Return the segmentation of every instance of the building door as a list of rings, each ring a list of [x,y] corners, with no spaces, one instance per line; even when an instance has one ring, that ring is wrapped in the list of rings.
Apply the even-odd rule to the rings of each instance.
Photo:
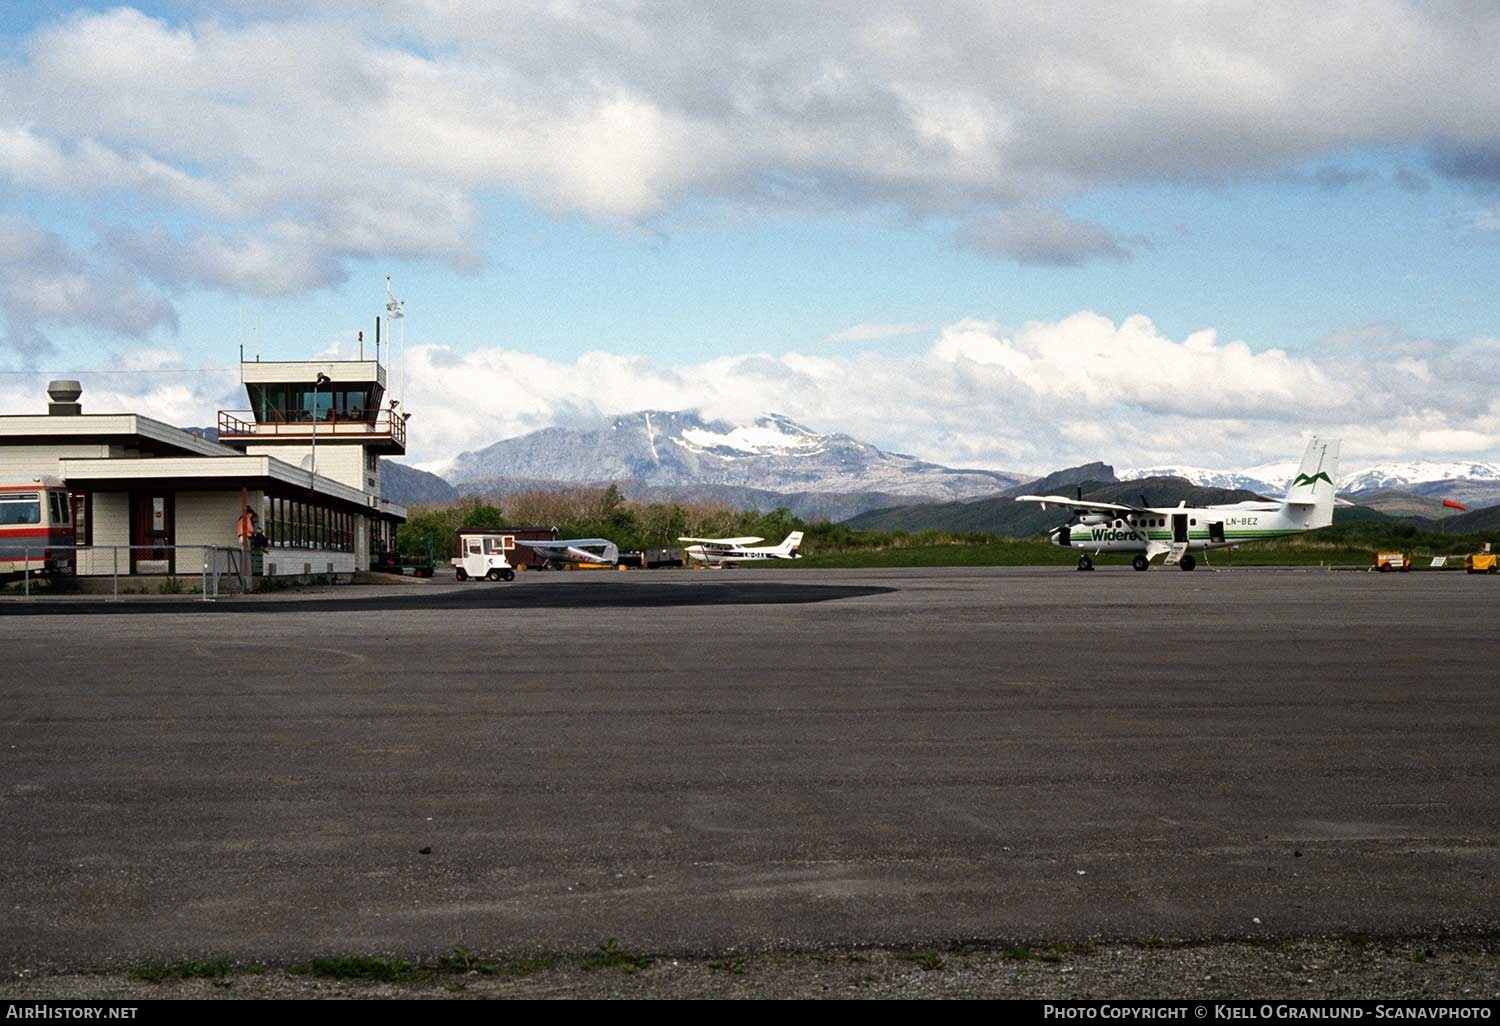
[[[175,574],[175,563],[173,523],[173,497],[171,493],[144,492],[131,494],[131,543],[130,564],[132,573],[152,573]]]

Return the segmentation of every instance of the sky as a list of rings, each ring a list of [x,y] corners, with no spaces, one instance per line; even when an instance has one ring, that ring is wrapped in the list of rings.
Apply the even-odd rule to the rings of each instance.
[[[1008,4],[985,0],[714,3],[361,0],[85,4],[49,1],[0,7],[0,413],[40,412],[48,378],[79,377],[86,412],[135,411],[187,426],[246,405],[236,370],[240,344],[267,360],[354,354],[392,292],[404,305],[390,378],[411,420],[408,462],[437,470],[461,452],[547,425],[592,423],[638,409],[693,409],[741,421],[768,412],[949,465],[1042,472],[1082,461],[1237,468],[1296,456],[1310,434],[1343,437],[1346,466],[1395,458],[1500,460],[1500,6],[1479,2]]]

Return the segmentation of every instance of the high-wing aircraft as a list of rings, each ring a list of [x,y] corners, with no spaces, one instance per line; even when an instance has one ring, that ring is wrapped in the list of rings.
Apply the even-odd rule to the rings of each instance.
[[[690,543],[684,550],[690,559],[718,566],[735,563],[775,559],[800,559],[798,551],[804,532],[794,531],[779,545],[751,547],[764,540],[759,537],[724,538],[720,539],[680,537],[679,542]]]
[[[1021,496],[1016,501],[1062,506],[1073,513],[1068,522],[1050,531],[1052,544],[1080,550],[1078,569],[1093,570],[1093,556],[1102,553],[1135,553],[1132,563],[1136,571],[1146,571],[1157,556],[1164,556],[1163,565],[1175,565],[1190,572],[1197,564],[1192,552],[1258,540],[1298,534],[1331,525],[1334,505],[1347,503],[1335,497],[1341,441],[1312,439],[1284,498],[1202,507],[1153,507],[1034,495]]]
[[[558,567],[568,563],[599,565],[614,565],[618,563],[618,546],[607,539],[597,538],[542,541],[538,540],[524,540],[517,538],[514,544],[530,547],[551,566]]]

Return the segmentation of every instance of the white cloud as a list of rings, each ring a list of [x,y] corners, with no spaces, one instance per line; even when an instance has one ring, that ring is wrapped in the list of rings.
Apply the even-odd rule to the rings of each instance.
[[[1302,5],[1073,4],[1065,8],[959,0],[916,10],[900,1],[707,5],[694,2],[464,5],[428,0],[327,3],[243,5],[243,15],[170,23],[126,7],[65,17],[36,31],[0,69],[0,180],[79,199],[122,193],[148,198],[174,226],[184,212],[212,223],[173,232],[188,261],[211,252],[195,284],[229,288],[235,274],[267,294],[327,284],[332,263],[392,254],[472,267],[480,247],[473,205],[488,194],[519,195],[553,210],[605,219],[648,220],[695,196],[755,203],[870,203],[967,220],[966,244],[1012,259],[1056,265],[1129,251],[1109,228],[1055,212],[1061,199],[1115,183],[1222,180],[1362,146],[1443,144],[1445,173],[1491,182],[1500,146],[1500,79],[1489,72],[1500,43],[1500,11],[1481,5],[1412,5],[1401,0]],[[278,275],[243,268],[283,251],[286,224],[298,224],[308,239]]]
[[[853,342],[863,342],[908,337],[932,331],[932,325],[912,322],[899,322],[897,323],[861,323],[832,334],[822,340],[828,343]]]
[[[134,273],[107,264],[74,249],[65,239],[23,218],[0,213],[0,352],[8,349],[31,361],[53,350],[46,332],[48,326],[82,326],[116,336],[141,337],[160,327],[176,328],[175,312],[163,296],[146,286]]]
[[[86,414],[136,413],[180,427],[212,427],[219,409],[242,409],[246,399],[235,367],[206,370],[184,366],[182,355],[175,349],[148,347],[100,355],[96,366],[67,373],[6,374],[0,377],[0,412],[7,414],[42,414],[47,410],[46,384],[53,377],[76,377],[84,387],[80,402]]]
[[[1141,315],[1117,323],[1084,311],[1059,321],[1029,324],[1008,334],[983,321],[967,320],[944,327],[930,349],[915,356],[749,354],[672,367],[639,357],[592,352],[569,362],[495,348],[463,353],[435,344],[409,348],[404,409],[411,410],[412,460],[437,468],[457,453],[540,428],[640,410],[698,408],[716,417],[742,421],[774,409],[822,431],[843,431],[893,450],[952,465],[1044,471],[1097,458],[1127,466],[1182,462],[1208,466],[1247,466],[1297,453],[1310,433],[1344,436],[1346,457],[1375,460],[1413,454],[1490,459],[1500,452],[1500,403],[1479,394],[1457,395],[1443,385],[1464,367],[1500,356],[1500,340],[1481,339],[1459,346],[1370,332],[1356,345],[1338,339],[1322,351],[1301,356],[1220,339],[1210,330],[1171,340]]]
[[[872,353],[745,354],[672,367],[638,356],[591,352],[567,362],[496,347],[460,352],[444,345],[409,343],[404,364],[390,367],[391,390],[411,414],[409,462],[439,470],[457,454],[551,425],[587,423],[641,409],[701,409],[710,416],[744,422],[773,409],[822,432],[842,431],[885,448],[950,465],[1042,472],[1099,458],[1121,467],[1179,464],[1238,469],[1297,456],[1311,433],[1343,437],[1346,465],[1400,458],[1500,459],[1500,401],[1479,390],[1453,390],[1448,385],[1500,360],[1500,339],[1482,337],[1459,345],[1412,338],[1376,329],[1336,339],[1306,355],[1255,349],[1204,330],[1179,340],[1164,336],[1142,315],[1117,322],[1084,311],[1055,322],[1031,323],[1008,333],[977,319],[946,325],[927,351],[896,358]],[[218,409],[244,409],[245,398],[234,369],[199,371],[186,366],[178,351],[152,346],[116,353],[98,362],[124,373],[81,374],[86,412],[139,412],[178,425],[212,425]],[[0,413],[39,412],[45,408],[45,376],[0,375]],[[352,343],[327,347],[330,358],[353,358]]]

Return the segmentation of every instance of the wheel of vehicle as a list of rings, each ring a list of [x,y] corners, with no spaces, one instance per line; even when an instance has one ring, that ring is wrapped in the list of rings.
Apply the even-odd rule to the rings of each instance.
[[[491,568],[486,575],[486,580],[493,582],[499,582],[502,578],[502,571],[497,568]]]
[[[1178,563],[1182,571],[1191,571],[1195,569],[1196,563],[1195,557],[1188,555],[1183,555]]]
[[[1087,555],[1083,555],[1079,557],[1077,568],[1080,571],[1092,571],[1094,567],[1091,557]]]
[[[515,573],[514,570],[508,569],[502,572],[501,576],[504,581],[509,582],[513,581],[515,577]]]
[[[1391,564],[1388,562],[1382,562],[1378,568],[1379,572],[1384,573],[1391,572],[1392,568]]]
[[[1143,572],[1148,569],[1150,564],[1146,556],[1142,554],[1138,554],[1133,558],[1132,563],[1133,569],[1139,572]]]
[[[461,583],[467,581],[469,576],[463,567],[458,567],[456,570],[456,580]]]
[[[1404,562],[1400,568],[1400,572],[1409,572],[1411,568],[1410,562]]]

